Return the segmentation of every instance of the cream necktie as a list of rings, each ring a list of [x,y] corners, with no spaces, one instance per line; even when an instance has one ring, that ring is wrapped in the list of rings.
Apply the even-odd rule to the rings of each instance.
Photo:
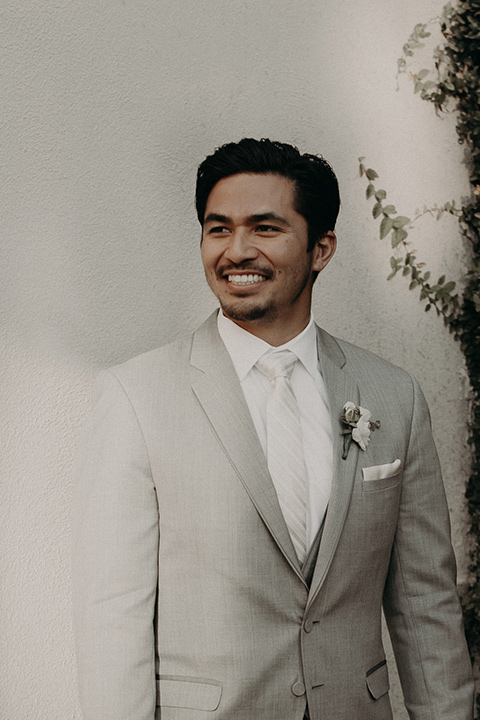
[[[269,352],[257,361],[256,365],[270,380],[271,386],[267,401],[267,463],[277,493],[278,499],[300,563],[304,562],[306,554],[306,474],[302,435],[298,405],[289,379],[298,358],[289,349],[277,352]]]

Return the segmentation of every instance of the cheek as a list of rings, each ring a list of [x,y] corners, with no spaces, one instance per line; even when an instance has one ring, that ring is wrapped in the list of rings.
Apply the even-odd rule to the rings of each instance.
[[[209,245],[202,244],[201,253],[201,258],[206,271],[213,268],[216,262],[216,253],[212,250],[214,249],[208,246]]]

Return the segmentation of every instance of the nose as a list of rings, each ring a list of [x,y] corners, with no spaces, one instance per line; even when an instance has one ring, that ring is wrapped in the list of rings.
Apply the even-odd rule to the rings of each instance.
[[[243,228],[236,228],[231,234],[228,245],[224,254],[226,259],[233,263],[238,264],[246,260],[250,260],[256,258],[258,255],[258,251],[253,242],[247,229]]]

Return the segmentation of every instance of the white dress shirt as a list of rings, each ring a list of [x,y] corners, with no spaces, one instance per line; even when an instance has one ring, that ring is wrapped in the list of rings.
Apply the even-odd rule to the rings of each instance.
[[[291,384],[299,406],[307,480],[307,552],[323,522],[331,491],[333,459],[331,420],[324,383],[319,367],[316,331],[312,317],[309,324],[299,335],[275,349],[280,350],[288,349],[296,355],[298,359],[291,376]],[[270,344],[248,332],[227,318],[220,311],[218,315],[218,330],[235,367],[257,433],[265,455],[267,450],[266,413],[267,398],[270,388],[270,381],[255,365],[259,358],[272,348]]]

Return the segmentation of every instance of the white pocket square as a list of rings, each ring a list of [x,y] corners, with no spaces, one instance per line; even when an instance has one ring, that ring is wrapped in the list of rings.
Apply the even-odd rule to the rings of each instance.
[[[394,462],[375,466],[366,467],[362,469],[363,476],[363,480],[367,482],[382,479],[386,479],[395,475],[398,473],[401,465],[401,460],[397,458]]]

